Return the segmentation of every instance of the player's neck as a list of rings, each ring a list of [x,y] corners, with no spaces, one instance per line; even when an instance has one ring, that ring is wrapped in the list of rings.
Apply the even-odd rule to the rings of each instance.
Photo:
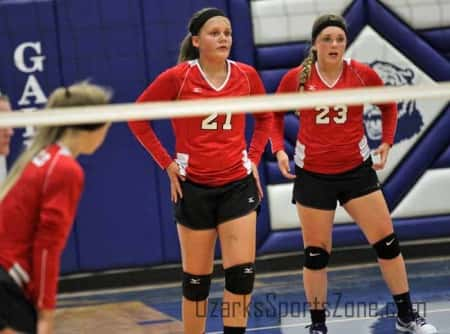
[[[333,64],[331,65],[318,62],[317,63],[317,69],[319,72],[321,77],[330,83],[334,83],[338,79],[342,72],[343,66],[343,62],[340,62],[337,66]]]
[[[199,59],[199,65],[204,74],[211,83],[218,87],[221,86],[226,79],[228,70],[227,62],[222,60],[218,61],[212,61],[203,59]]]
[[[227,73],[227,62],[222,60],[218,61],[212,61],[203,59],[199,59],[199,64],[202,70],[205,74],[213,76],[222,75],[226,75]]]
[[[74,134],[69,132],[69,133],[66,132],[58,142],[58,144],[67,149],[75,159],[80,153],[80,148],[79,150],[80,145],[80,141],[77,135]]]

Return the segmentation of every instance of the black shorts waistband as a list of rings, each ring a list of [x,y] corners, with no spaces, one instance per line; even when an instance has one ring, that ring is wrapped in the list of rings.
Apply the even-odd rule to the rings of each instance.
[[[1,265],[0,268],[0,282],[8,283],[9,284],[13,284],[17,286],[17,284],[4,268]]]
[[[185,182],[200,188],[209,189],[213,189],[225,187],[244,181],[253,177],[253,173],[250,173],[244,177],[224,184],[219,186],[215,186],[207,185],[191,181],[190,179],[186,178],[186,180]]]
[[[370,157],[357,166],[349,170],[339,173],[333,173],[327,174],[323,173],[319,173],[307,170],[303,168],[301,168],[296,165],[295,166],[295,171],[296,175],[300,174],[301,173],[306,173],[312,175],[312,176],[323,177],[327,178],[328,177],[334,178],[335,177],[341,177],[354,172],[360,169],[361,168],[367,167],[371,167],[373,164],[371,157]]]

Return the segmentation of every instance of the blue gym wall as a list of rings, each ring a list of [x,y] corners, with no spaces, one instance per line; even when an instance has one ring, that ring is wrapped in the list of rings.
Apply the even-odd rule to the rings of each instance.
[[[248,0],[126,0],[77,0],[27,1],[0,0],[0,88],[9,94],[15,109],[41,108],[45,103],[44,98],[56,87],[87,79],[95,83],[111,87],[114,91],[114,102],[132,102],[157,74],[176,63],[179,43],[185,35],[188,19],[194,11],[207,6],[219,7],[229,14],[233,24],[234,43],[233,58],[257,66],[269,91],[273,91],[285,70],[299,63],[307,45],[303,42],[256,46],[253,39],[251,7]],[[103,147],[92,156],[79,158],[86,171],[86,184],[71,236],[63,257],[62,272],[68,273],[179,262],[180,256],[169,196],[169,187],[165,172],[161,171],[130,133],[126,124],[117,122],[112,128]],[[416,31],[377,0],[354,0],[343,13],[352,24],[350,38],[354,39],[364,25],[369,25],[386,38],[392,34],[404,33],[405,38],[390,41],[420,68],[436,81],[450,81],[450,29],[444,28]],[[384,185],[390,207],[394,209],[414,184],[427,169],[450,168],[449,110],[446,110]],[[277,231],[272,227],[266,196],[258,224],[258,254],[297,250],[301,247],[299,230],[294,228]],[[397,224],[405,239],[414,239],[450,235],[450,220],[448,215],[435,214],[418,220],[400,219]],[[351,245],[364,243],[364,239],[354,225],[336,225],[335,237],[337,245]],[[264,184],[283,183],[274,167],[273,158],[267,153],[260,169]],[[13,161],[33,130],[29,129],[16,129],[9,164]],[[169,149],[173,148],[172,132],[168,121],[157,121],[156,128],[159,136]],[[429,229],[431,220],[434,227]]]

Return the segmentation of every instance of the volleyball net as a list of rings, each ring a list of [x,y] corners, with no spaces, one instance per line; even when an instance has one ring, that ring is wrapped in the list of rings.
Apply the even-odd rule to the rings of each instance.
[[[44,109],[38,112],[18,111],[11,113],[0,113],[0,127],[14,127],[60,125],[65,125],[85,123],[95,123],[107,121],[114,122],[133,120],[152,120],[207,115],[213,113],[242,112],[249,112],[253,113],[271,111],[275,112],[341,104],[351,105],[381,103],[386,102],[398,102],[404,100],[427,99],[450,99],[450,82],[411,86],[394,86],[359,88],[312,92],[259,95],[251,96],[227,98],[203,99],[184,101],[156,102],[142,103],[114,104],[98,106],[87,106],[66,108]]]

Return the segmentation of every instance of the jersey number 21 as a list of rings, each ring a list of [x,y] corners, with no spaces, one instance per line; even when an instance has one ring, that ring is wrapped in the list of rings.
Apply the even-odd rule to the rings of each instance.
[[[202,122],[201,129],[208,130],[217,130],[218,128],[218,123],[217,121],[218,113],[215,112],[210,115],[202,120]],[[222,128],[224,130],[231,130],[232,128],[231,117],[232,119],[232,113],[230,112],[226,112],[225,122],[223,123]]]

